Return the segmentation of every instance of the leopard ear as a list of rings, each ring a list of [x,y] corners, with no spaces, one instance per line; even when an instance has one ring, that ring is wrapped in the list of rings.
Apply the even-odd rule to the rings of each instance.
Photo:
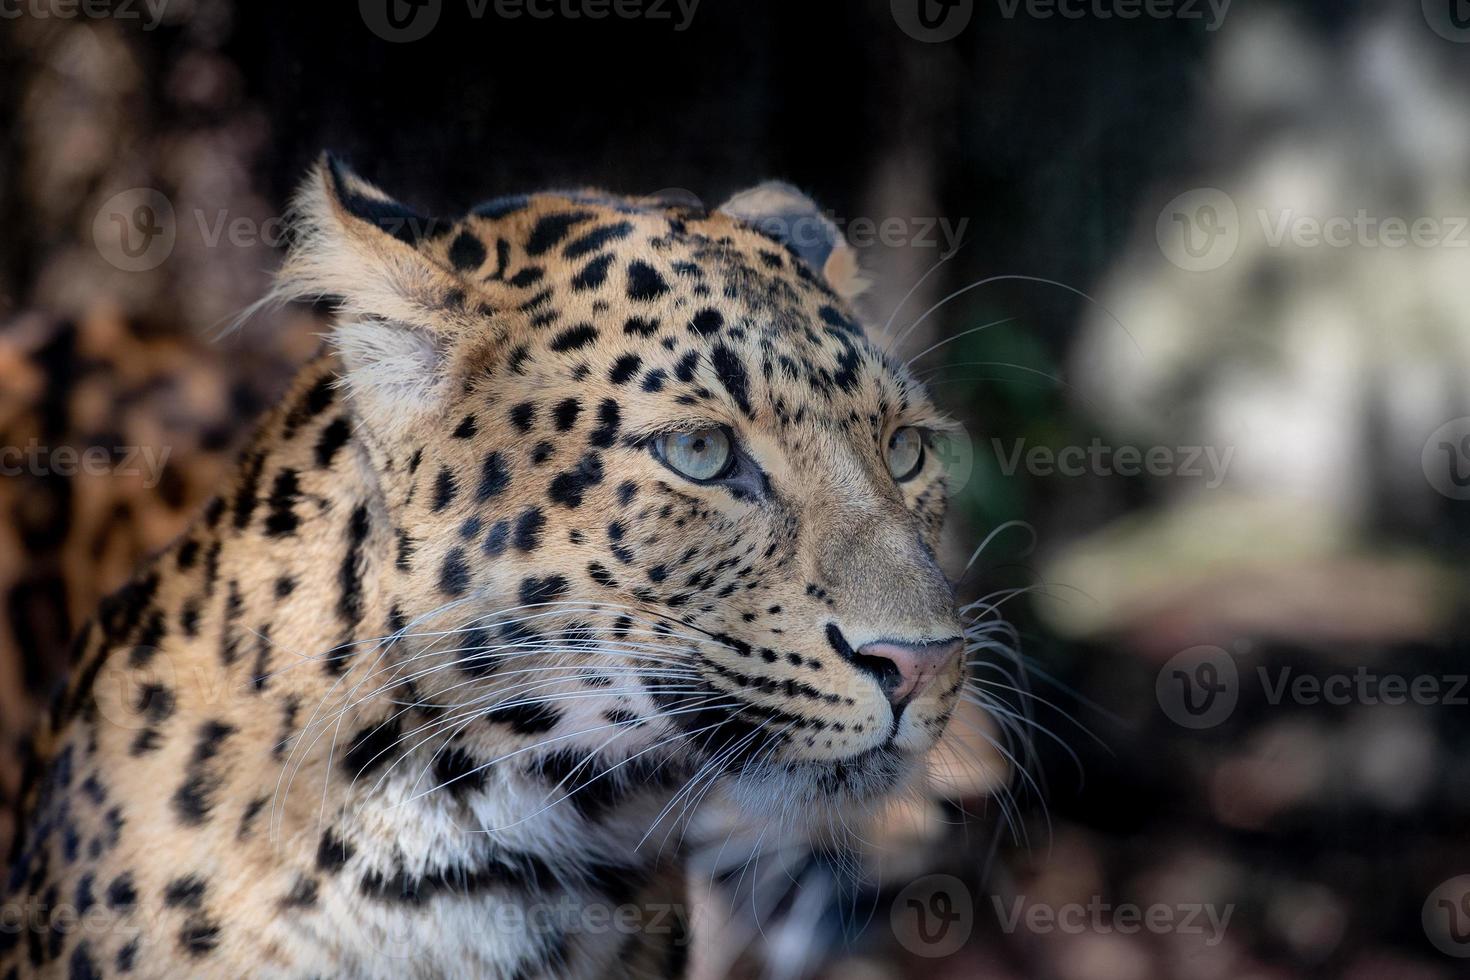
[[[429,256],[426,246],[449,231],[451,223],[417,214],[372,185],[326,153],[309,174],[292,203],[291,245],[272,294],[273,299],[333,303],[337,313],[329,338],[339,352],[345,369],[343,380],[369,425],[392,430],[439,406],[448,385],[445,363],[462,309],[463,282]]]
[[[846,299],[853,300],[870,285],[863,276],[854,250],[846,241],[837,225],[808,197],[789,184],[777,181],[770,181],[736,194],[723,204],[719,210],[748,224],[789,246],[811,269],[822,275],[831,288]]]

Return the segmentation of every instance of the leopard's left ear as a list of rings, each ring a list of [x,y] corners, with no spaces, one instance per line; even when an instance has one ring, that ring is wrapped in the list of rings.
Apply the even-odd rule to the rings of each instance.
[[[771,180],[736,194],[723,204],[719,210],[748,224],[791,247],[810,268],[821,275],[835,292],[851,302],[870,285],[863,276],[854,250],[846,241],[837,225],[808,197],[789,184]]]

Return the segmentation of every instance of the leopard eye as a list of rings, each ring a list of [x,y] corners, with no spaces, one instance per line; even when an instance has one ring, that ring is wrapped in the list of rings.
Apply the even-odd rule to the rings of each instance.
[[[890,472],[896,481],[903,482],[913,477],[922,467],[924,459],[924,448],[922,435],[919,430],[913,427],[904,427],[895,431],[889,439],[887,451],[887,462]]]
[[[699,430],[670,432],[659,436],[655,442],[656,454],[669,467],[689,479],[700,482],[710,481],[724,475],[729,468],[734,455],[730,435],[719,426]]]

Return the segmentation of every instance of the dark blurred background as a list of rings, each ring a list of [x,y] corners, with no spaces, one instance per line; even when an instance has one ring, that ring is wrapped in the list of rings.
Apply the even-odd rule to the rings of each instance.
[[[10,0],[0,12],[0,445],[51,459],[0,475],[0,854],[8,834],[17,745],[67,666],[67,633],[145,552],[168,541],[223,478],[252,421],[317,343],[311,311],[269,313],[222,332],[264,290],[284,244],[280,218],[294,185],[324,147],[419,210],[453,214],[486,197],[553,185],[688,194],[711,204],[765,177],[792,180],[833,211],[874,281],[864,311],[967,429],[953,449],[954,503],[946,562],[966,600],[988,599],[1014,628],[1026,673],[976,666],[1036,745],[1030,755],[994,719],[967,718],[929,803],[899,807],[886,823],[881,885],[783,902],[761,929],[706,929],[696,961],[701,976],[1157,978],[1463,977],[1470,945],[1470,697],[1464,562],[1470,537],[1470,23],[1460,2],[862,0],[828,3],[647,0],[593,19],[598,0],[542,0],[543,19],[468,0],[272,4],[209,0],[69,4],[62,0]],[[61,447],[102,447],[111,468],[63,473]],[[125,446],[151,450],[158,465],[130,465]],[[976,659],[1008,663],[1005,651],[980,646]]]

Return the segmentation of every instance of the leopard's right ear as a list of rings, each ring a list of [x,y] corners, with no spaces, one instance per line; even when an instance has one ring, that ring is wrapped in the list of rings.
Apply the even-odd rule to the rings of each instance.
[[[474,324],[464,308],[464,281],[429,255],[429,245],[449,232],[453,223],[421,215],[366,181],[328,153],[317,161],[294,199],[290,223],[291,245],[271,297],[283,301],[330,302],[337,310],[329,338],[341,355],[345,370],[344,381],[371,426],[392,429],[403,425],[440,405],[448,382],[444,362],[455,338]]]

